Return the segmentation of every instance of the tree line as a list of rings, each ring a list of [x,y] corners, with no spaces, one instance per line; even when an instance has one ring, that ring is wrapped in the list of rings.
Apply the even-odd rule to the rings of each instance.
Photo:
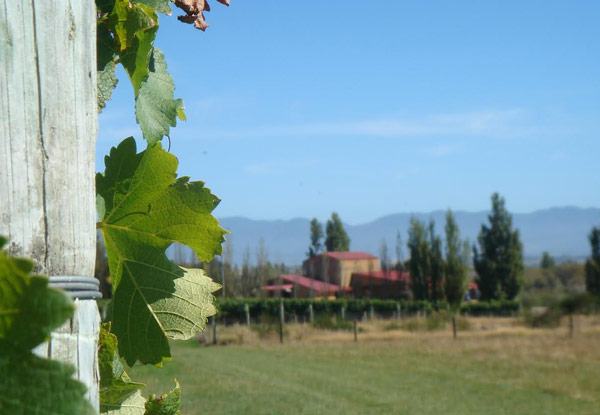
[[[474,282],[478,285],[481,300],[513,300],[522,292],[524,284],[523,248],[518,230],[513,228],[512,217],[505,207],[505,199],[495,192],[491,198],[491,210],[487,223],[481,225],[476,244],[472,245],[460,236],[460,230],[451,209],[446,212],[443,240],[437,233],[434,221],[425,222],[411,217],[406,245],[409,259],[403,260],[403,239],[398,231],[396,239],[396,262],[390,261],[387,244],[383,240],[380,249],[381,268],[410,273],[410,289],[414,300],[446,301],[454,307],[458,306],[464,298],[467,287],[470,266],[475,272]],[[224,254],[210,262],[200,263],[194,255],[188,255],[179,247],[174,248],[174,261],[182,266],[201,267],[218,282],[224,285],[221,295],[229,297],[264,297],[267,293],[260,288],[273,281],[280,284],[280,274],[302,274],[302,267],[270,262],[262,238],[254,253],[246,245],[241,265],[233,264],[233,245],[230,237],[224,246]],[[328,251],[350,251],[350,239],[338,214],[334,211],[324,227],[315,217],[310,221],[310,243],[306,255],[310,257]],[[591,247],[591,255],[585,264],[585,287],[588,292],[600,297],[600,227],[594,227],[588,237]],[[97,252],[96,275],[101,281],[101,289],[106,297],[110,292],[110,281],[104,248],[99,241]],[[547,270],[554,269],[554,259],[545,251],[540,262],[540,267]]]
[[[413,217],[410,221],[407,244],[409,259],[404,261],[402,257],[402,236],[397,232],[396,251],[397,260],[395,264],[390,263],[387,244],[383,239],[380,249],[381,269],[386,270],[392,268],[400,272],[408,271],[410,275],[410,289],[415,300],[446,301],[456,307],[464,298],[467,286],[470,258],[475,275],[474,281],[477,285],[481,300],[513,300],[521,293],[524,283],[523,247],[518,229],[514,229],[511,215],[505,207],[505,200],[497,192],[491,195],[491,210],[487,223],[482,224],[475,244],[471,246],[469,241],[461,239],[459,228],[451,210],[446,211],[445,236],[444,242],[436,233],[434,221],[425,222]],[[338,214],[334,212],[326,223],[324,235],[323,227],[315,217],[310,224],[310,244],[307,254],[308,258],[321,253],[323,249],[327,251],[349,251],[350,241]],[[589,236],[592,254],[585,264],[586,288],[589,293],[600,296],[600,228],[594,227]],[[554,265],[554,259],[545,251],[540,264],[541,268],[548,268]],[[324,237],[326,243],[320,243]]]

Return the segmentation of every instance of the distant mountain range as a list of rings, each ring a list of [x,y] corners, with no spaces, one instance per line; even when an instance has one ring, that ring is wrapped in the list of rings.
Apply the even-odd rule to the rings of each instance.
[[[570,259],[581,261],[590,254],[590,247],[587,238],[592,226],[600,226],[600,208],[559,207],[540,210],[530,213],[513,213],[513,226],[519,230],[524,247],[524,255],[529,265],[538,262],[542,252],[547,251],[559,261]],[[302,218],[287,220],[254,220],[242,217],[226,217],[220,219],[221,225],[233,233],[225,237],[232,243],[234,263],[241,264],[244,252],[248,247],[251,261],[255,261],[260,239],[264,239],[264,246],[270,262],[281,262],[291,265],[300,265],[305,258],[309,243],[309,227],[310,219]],[[443,237],[445,220],[445,211],[440,210],[427,213],[401,213],[384,216],[371,222],[359,225],[344,225],[351,239],[351,250],[364,251],[378,256],[382,240],[385,239],[391,259],[395,259],[396,233],[401,232],[403,256],[408,257],[406,245],[409,222],[412,216],[425,221],[432,219],[436,222],[436,232]],[[475,242],[482,223],[488,223],[486,211],[476,212],[454,211],[455,218],[460,228],[461,236],[468,238],[471,244]]]

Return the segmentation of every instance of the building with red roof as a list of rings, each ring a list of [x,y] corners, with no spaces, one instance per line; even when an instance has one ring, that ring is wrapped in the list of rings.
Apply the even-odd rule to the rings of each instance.
[[[357,298],[392,298],[397,299],[401,298],[406,299],[410,298],[411,294],[409,285],[410,279],[409,273],[405,272],[401,273],[395,270],[379,270],[370,272],[360,272],[352,273],[350,285],[352,289],[353,296]]]
[[[339,286],[344,289],[350,287],[350,282],[352,273],[359,272],[372,272],[381,270],[378,257],[364,252],[326,252],[315,256],[304,261],[304,274],[312,279],[322,281]]]
[[[350,287],[343,289],[336,285],[313,279],[302,275],[288,274],[280,275],[281,285],[268,285],[261,288],[268,293],[266,294],[273,297],[278,296],[300,298],[326,298],[340,296],[340,291],[349,292],[352,290]]]

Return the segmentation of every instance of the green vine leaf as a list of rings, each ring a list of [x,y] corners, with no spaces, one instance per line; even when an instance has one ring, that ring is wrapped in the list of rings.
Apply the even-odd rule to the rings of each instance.
[[[97,86],[98,92],[97,96],[98,112],[100,113],[105,106],[107,101],[110,100],[112,93],[118,82],[115,74],[116,68],[115,60],[116,56],[114,41],[105,23],[99,23],[97,29]]]
[[[153,394],[150,395],[144,409],[146,409],[145,415],[179,415],[180,413],[181,396],[179,384],[175,379],[175,388],[170,392],[159,397],[157,397]]]
[[[12,348],[16,350],[29,350],[48,339],[52,331],[60,326],[71,317],[74,311],[73,301],[61,291],[48,287],[48,278],[29,274],[33,269],[33,263],[29,260],[18,258],[9,258],[6,250],[2,249],[6,239],[2,238],[0,244],[0,351]]]
[[[220,287],[200,270],[187,270],[179,267],[167,258],[165,251],[173,242],[190,246],[201,260],[208,261],[216,254],[220,254],[225,232],[211,213],[219,201],[202,182],[190,182],[188,177],[176,178],[177,158],[162,149],[160,142],[137,155],[134,138],[127,138],[105,158],[106,172],[96,176],[96,187],[106,209],[104,220],[98,224],[106,245],[111,276],[113,280],[112,331],[119,339],[119,353],[130,366],[137,360],[143,363],[160,364],[163,359],[171,357],[167,338],[186,339],[205,328],[207,317],[215,313],[212,293]]]
[[[136,119],[140,126],[144,137],[150,145],[155,143],[163,138],[164,136],[169,134],[169,127],[175,127],[177,118],[185,120],[183,101],[180,99],[174,99],[174,91],[175,87],[171,75],[166,71],[167,66],[162,52],[159,48],[154,48],[151,54],[148,78],[142,83],[136,98],[135,106],[136,114]]]
[[[158,11],[166,15],[171,15],[171,13],[170,2],[173,0],[136,0],[136,2],[141,3],[153,8]]]
[[[30,350],[48,338],[52,330],[59,327],[72,316],[74,309],[73,303],[67,295],[48,286],[48,278],[29,274],[33,268],[33,263],[24,259],[10,258],[4,247],[7,239],[0,237],[0,374],[0,414],[94,414],[95,412],[84,396],[87,390],[86,386],[73,378],[75,370],[71,365],[37,357]]]
[[[116,0],[108,18],[108,23],[114,38],[119,53],[120,61],[130,78],[136,96],[144,80],[148,77],[151,51],[158,27],[158,17],[156,12],[152,7],[127,0]]]
[[[144,398],[139,390],[137,390],[122,403],[120,405],[113,407],[108,406],[108,409],[104,412],[100,412],[107,415],[144,415],[145,409],[146,399]]]
[[[142,383],[133,382],[126,373],[120,361],[117,349],[118,345],[116,336],[108,331],[107,326],[101,326],[98,344],[98,357],[100,376],[100,412],[115,411],[123,405],[125,401],[146,385]]]

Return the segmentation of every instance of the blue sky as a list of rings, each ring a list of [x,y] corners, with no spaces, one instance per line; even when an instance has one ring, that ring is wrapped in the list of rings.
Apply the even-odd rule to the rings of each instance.
[[[555,206],[600,207],[600,1],[457,2],[349,1],[310,2],[233,0],[229,9],[212,0],[212,11],[205,16],[211,26],[204,34],[172,17],[162,16],[156,46],[162,48],[177,88],[175,94],[184,100],[188,120],[171,131],[171,150],[180,160],[179,173],[204,182],[223,200],[215,212],[217,217],[244,216],[256,219],[326,218],[336,210],[345,222],[358,225],[390,213],[447,209],[475,211],[489,209],[491,192],[497,191],[505,197],[509,211],[524,212]],[[97,169],[103,171],[103,155],[129,134],[141,138],[134,114],[132,88],[122,71],[120,83],[99,120]]]

